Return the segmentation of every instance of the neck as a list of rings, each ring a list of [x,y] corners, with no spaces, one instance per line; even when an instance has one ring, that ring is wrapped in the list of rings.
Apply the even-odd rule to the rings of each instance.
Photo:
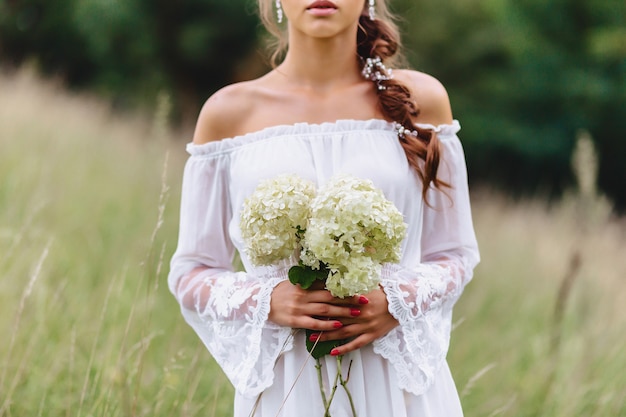
[[[301,87],[322,91],[345,85],[350,85],[362,80],[360,72],[360,65],[357,57],[356,44],[356,27],[354,33],[348,33],[330,38],[314,38],[290,33],[289,49],[284,60],[276,70],[288,78],[290,83],[296,84]]]

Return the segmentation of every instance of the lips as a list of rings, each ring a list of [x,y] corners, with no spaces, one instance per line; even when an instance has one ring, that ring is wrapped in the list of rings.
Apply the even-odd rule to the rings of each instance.
[[[307,10],[316,9],[337,9],[337,7],[333,2],[324,0],[320,0],[312,3],[307,7]]]

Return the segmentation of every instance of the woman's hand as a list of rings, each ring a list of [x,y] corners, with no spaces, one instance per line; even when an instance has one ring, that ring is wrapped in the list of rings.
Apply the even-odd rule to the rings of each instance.
[[[359,295],[342,299],[332,296],[329,291],[323,289],[323,284],[312,289],[303,290],[299,285],[294,285],[285,280],[276,286],[271,297],[269,319],[275,323],[288,327],[308,329],[321,332],[311,336],[313,342],[317,337],[321,341],[347,339],[352,339],[347,343],[338,347],[331,352],[332,355],[342,355],[360,348],[383,336],[397,326],[399,322],[388,312],[388,304],[386,296],[382,289],[378,289],[364,296]]]
[[[283,281],[276,286],[271,294],[269,320],[280,325],[295,328],[300,328],[323,332],[325,336],[331,331],[343,327],[343,322],[350,322],[349,320],[362,314],[360,307],[368,303],[368,299],[362,296],[347,297],[343,299],[332,296],[330,292],[324,289],[323,283],[316,284],[310,289],[304,290],[298,285],[294,285],[288,281]]]
[[[343,339],[351,339],[349,342],[336,348],[331,351],[331,355],[335,356],[344,354],[361,348],[372,342],[376,339],[385,335],[394,328],[399,325],[398,321],[389,313],[386,295],[382,289],[378,289],[364,296],[369,301],[356,308],[360,313],[351,317],[346,319],[342,318],[340,320],[343,326],[328,332],[324,332],[318,335],[312,335],[311,342],[317,338],[321,341]]]

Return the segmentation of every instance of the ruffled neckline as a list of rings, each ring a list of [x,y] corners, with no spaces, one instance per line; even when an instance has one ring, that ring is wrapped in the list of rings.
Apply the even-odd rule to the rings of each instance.
[[[286,136],[293,136],[333,134],[349,131],[371,131],[380,130],[390,132],[395,130],[394,123],[381,119],[358,120],[354,119],[343,119],[332,122],[314,123],[304,122],[266,127],[260,130],[228,138],[201,144],[187,143],[186,150],[191,155],[202,155],[225,152],[232,149],[249,143]],[[460,129],[460,123],[456,119],[450,124],[433,125],[431,124],[417,123],[418,128],[432,129],[442,137],[455,135]]]

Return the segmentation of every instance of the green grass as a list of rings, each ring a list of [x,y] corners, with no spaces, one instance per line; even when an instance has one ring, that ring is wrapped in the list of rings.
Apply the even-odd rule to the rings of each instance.
[[[0,416],[230,416],[233,389],[179,313],[178,307],[166,286],[168,263],[176,243],[180,183],[187,134],[168,131],[162,117],[112,115],[105,105],[91,98],[71,95],[61,88],[24,73],[0,77],[0,331]],[[580,222],[566,203],[549,206],[539,201],[511,202],[493,193],[474,193],[474,215],[483,259],[458,306],[449,359],[468,417],[503,416],[626,416],[626,308],[621,305],[626,295],[626,227],[623,220],[602,221],[580,234]],[[575,273],[571,293],[564,298],[563,320],[555,327],[554,308],[574,250],[582,251],[582,265]],[[551,341],[556,333],[562,336],[557,350],[551,350]]]
[[[168,133],[138,116],[126,118],[111,115],[104,105],[88,98],[76,97],[24,75],[0,78],[0,208],[0,325],[0,416],[37,416],[225,415],[231,402],[212,400],[233,394],[231,388],[189,328],[182,321],[177,306],[165,285],[169,259],[175,247],[180,174],[184,160],[183,141],[174,142]]]
[[[483,259],[456,310],[456,317],[465,319],[454,332],[449,359],[459,387],[463,391],[468,381],[483,368],[490,366],[489,370],[465,392],[462,399],[469,416],[626,416],[626,393],[625,308],[622,301],[626,295],[626,231],[623,221],[611,220],[581,235],[582,224],[576,222],[567,205],[558,204],[551,208],[540,202],[519,202],[514,204],[492,195],[480,195],[474,205],[474,216]],[[554,317],[561,284],[566,277],[572,256],[577,251],[582,252],[582,263],[574,275],[571,291],[566,299],[562,299],[564,314],[559,326]],[[560,335],[559,347],[551,348],[554,335]]]

